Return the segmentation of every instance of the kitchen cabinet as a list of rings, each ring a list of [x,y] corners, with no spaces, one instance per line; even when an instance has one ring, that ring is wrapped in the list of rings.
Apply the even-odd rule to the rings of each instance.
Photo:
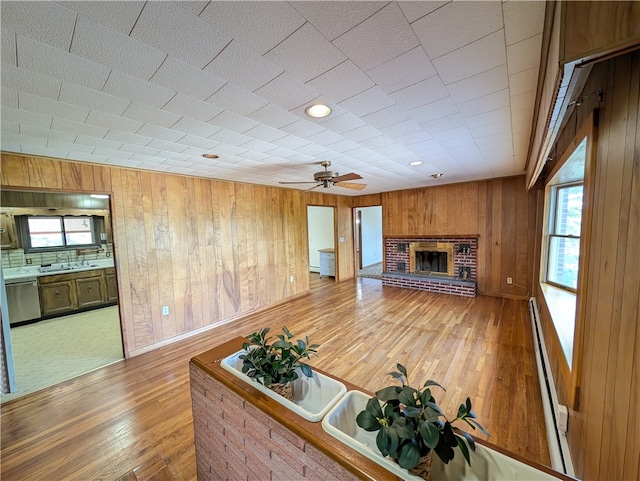
[[[19,245],[14,215],[6,212],[0,212],[0,249],[15,249],[19,247]]]
[[[325,276],[330,276],[335,277],[335,256],[334,249],[330,248],[325,249],[320,249],[319,251],[320,277]]]
[[[117,302],[118,299],[117,284],[115,273],[115,268],[109,268],[105,270],[106,289],[107,295],[107,302]]]
[[[40,293],[41,315],[53,315],[68,312],[74,310],[74,306],[77,305],[77,299],[74,282],[69,280],[62,280],[64,281],[53,282],[40,286]]]
[[[60,274],[38,277],[41,311],[43,317],[94,307],[111,304],[117,300],[117,288],[114,299],[113,292],[109,293],[109,278],[112,274],[115,285],[115,268],[111,274],[106,274],[107,269],[98,269],[81,272]]]

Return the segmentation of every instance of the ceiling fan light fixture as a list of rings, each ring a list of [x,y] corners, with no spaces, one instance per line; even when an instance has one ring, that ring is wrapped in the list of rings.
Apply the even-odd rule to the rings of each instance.
[[[331,108],[326,105],[322,104],[314,104],[305,109],[305,112],[308,116],[316,118],[323,118],[327,116],[331,113]]]
[[[202,154],[202,157],[209,159],[217,159],[220,157],[216,154],[212,153],[206,153]]]
[[[410,166],[417,166],[422,164],[424,162],[420,161],[414,161],[409,163]]]
[[[441,173],[433,173],[435,174],[431,174],[431,178],[432,177],[435,179],[437,179],[443,176],[443,174]]]

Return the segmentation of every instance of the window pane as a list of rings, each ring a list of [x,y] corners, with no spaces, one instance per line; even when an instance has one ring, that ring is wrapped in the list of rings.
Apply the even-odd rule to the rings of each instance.
[[[29,218],[28,222],[31,244],[32,247],[55,247],[64,246],[62,231],[62,227],[61,218],[51,217],[53,218]]]
[[[94,243],[93,236],[92,218],[84,216],[85,217],[64,217],[65,234],[66,244],[69,245],[85,245]]]
[[[576,186],[565,187],[557,189],[557,199],[555,223],[555,234],[564,235],[580,236],[582,208],[583,189],[583,185],[574,185]]]
[[[548,281],[574,289],[577,289],[577,283],[579,259],[579,250],[580,238],[567,238],[552,236],[550,240],[549,257],[549,263],[547,277]]]

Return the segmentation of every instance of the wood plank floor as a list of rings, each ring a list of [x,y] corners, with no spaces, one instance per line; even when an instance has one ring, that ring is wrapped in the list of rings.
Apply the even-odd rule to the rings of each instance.
[[[471,299],[381,286],[380,280],[362,279],[338,283],[313,275],[310,295],[247,318],[102,369],[42,391],[1,404],[1,480],[115,480],[140,467],[163,460],[169,473],[177,480],[194,480],[196,475],[187,361],[193,356],[227,340],[270,325],[275,331],[285,324],[295,335],[307,335],[322,346],[312,364],[371,391],[390,383],[388,373],[399,361],[408,368],[411,381],[416,384],[431,377],[447,387],[447,392],[436,397],[446,412],[454,413],[467,394],[471,397],[480,421],[491,433],[490,441],[531,460],[550,465],[527,306],[526,302],[481,296]]]

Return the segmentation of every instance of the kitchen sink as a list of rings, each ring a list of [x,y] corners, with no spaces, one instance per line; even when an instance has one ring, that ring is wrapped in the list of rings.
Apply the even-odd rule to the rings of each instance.
[[[54,264],[47,266],[40,266],[38,270],[42,273],[51,273],[69,271],[91,268],[99,267],[99,264]]]
[[[320,373],[314,370],[312,378],[308,378],[298,371],[299,378],[293,382],[293,401],[290,401],[242,373],[242,360],[239,356],[243,354],[245,350],[241,350],[221,360],[221,367],[292,411],[307,420],[313,422],[319,422],[328,411],[346,392],[346,386],[341,382]]]
[[[445,465],[433,452],[431,478],[436,480],[555,480],[559,478],[476,442],[476,452],[470,452],[471,466],[467,465],[462,453],[458,452],[455,458]],[[324,418],[322,422],[323,429],[331,436],[362,454],[404,480],[411,481],[419,481],[423,479],[413,475],[389,458],[382,456],[376,445],[376,438],[377,432],[368,432],[359,427],[356,422],[357,415],[365,409],[367,402],[371,396],[359,391],[349,391],[331,409]]]

